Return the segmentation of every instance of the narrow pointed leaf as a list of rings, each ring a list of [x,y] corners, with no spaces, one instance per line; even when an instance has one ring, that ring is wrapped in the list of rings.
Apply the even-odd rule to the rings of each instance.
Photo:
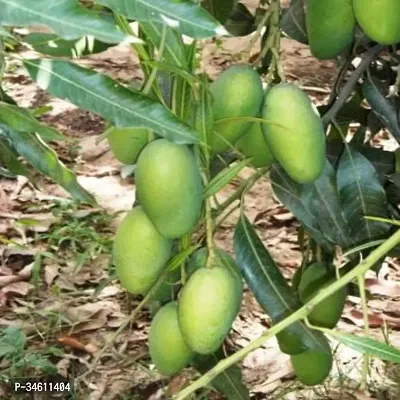
[[[281,19],[280,26],[283,32],[287,34],[290,38],[294,39],[301,43],[307,44],[308,42],[305,13],[305,7],[304,0],[292,0],[290,6],[283,14]]]
[[[57,35],[49,33],[31,33],[24,37],[24,41],[32,46],[37,52],[55,57],[69,57],[78,58],[87,55],[99,53],[103,52],[110,47],[110,45],[99,41],[91,37],[86,36],[73,40],[66,40],[61,38]]]
[[[85,110],[98,114],[109,121],[116,127],[141,127],[151,129],[160,135],[176,143],[185,144],[198,142],[197,133],[178,119],[174,114],[155,101],[139,93],[126,88],[107,76],[65,61],[47,60],[25,60],[25,65],[33,79],[37,81],[38,85],[53,96],[65,99]]]
[[[29,172],[22,163],[18,160],[18,156],[15,152],[5,141],[0,138],[0,164],[4,165],[13,175],[22,175],[30,178],[31,176]]]
[[[215,18],[220,22],[224,24],[234,9],[238,1],[236,0],[204,0],[201,5]]]
[[[226,34],[226,30],[204,9],[194,2],[190,1],[158,0],[98,0],[99,3],[110,8],[115,11],[139,22],[152,22],[165,23],[171,27],[190,37],[199,39],[217,36]]]
[[[381,359],[387,361],[395,363],[400,363],[400,350],[394,347],[378,341],[365,337],[347,334],[336,331],[330,331],[328,334],[333,337],[338,341],[347,346],[363,354],[367,354]]]
[[[237,263],[248,286],[261,306],[267,313],[274,323],[281,321],[300,307],[300,303],[292,288],[288,284],[276,265],[273,259],[255,231],[253,227],[245,216],[241,214],[235,230],[234,239],[234,249]],[[295,322],[281,333],[288,333],[293,337],[298,339],[300,347],[296,349],[298,354],[307,349],[325,349],[325,342],[323,336],[318,332],[312,330],[307,327],[301,322]]]
[[[11,129],[16,130],[22,132],[35,132],[40,134],[41,138],[46,141],[61,140],[65,140],[66,138],[63,134],[52,128],[46,125],[41,123],[32,116],[28,111],[17,106],[2,102],[0,102],[0,120],[3,124],[8,125]]]
[[[224,187],[241,172],[244,168],[250,164],[252,159],[245,159],[226,169],[222,171],[216,176],[212,179],[204,189],[203,196],[206,199],[217,193]]]
[[[14,148],[29,163],[40,172],[49,177],[68,191],[76,199],[89,204],[95,204],[94,198],[91,194],[81,187],[77,181],[75,174],[67,168],[58,158],[57,154],[41,140],[37,134],[27,132],[23,133],[13,130],[6,126],[0,124],[0,130],[2,134],[8,138]]]
[[[385,191],[380,182],[375,169],[369,161],[361,154],[352,148],[348,147],[341,156],[337,172],[337,183],[344,216],[350,228],[350,233],[353,238],[353,242],[356,244],[384,237],[390,229],[390,225],[382,222],[369,220],[363,217],[370,216],[388,218],[388,207]]]
[[[91,36],[101,41],[108,43],[118,43],[128,38],[117,27],[112,18],[97,12],[91,11],[86,8],[80,7],[76,0],[42,0],[38,1],[26,0],[0,0],[0,25],[14,26],[44,25],[49,27],[58,35],[67,40],[77,39],[83,36]],[[133,37],[129,37],[129,41],[138,41],[138,39]]]

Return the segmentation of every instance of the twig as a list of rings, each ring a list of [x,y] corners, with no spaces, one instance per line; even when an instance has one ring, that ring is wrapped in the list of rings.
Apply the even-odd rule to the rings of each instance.
[[[332,106],[329,110],[322,118],[323,123],[326,127],[332,119],[334,119],[341,108],[347,100],[352,92],[358,81],[369,66],[372,61],[374,60],[384,47],[380,45],[376,45],[371,48],[362,55],[362,60],[356,69],[352,74],[346,83],[343,87],[336,100]]]
[[[245,347],[229,357],[221,361],[213,368],[196,381],[173,397],[174,400],[183,400],[193,393],[197,390],[209,384],[217,376],[225,370],[238,362],[247,356],[251,352],[259,348],[268,340],[292,324],[302,319],[306,318],[310,311],[318,304],[352,281],[354,279],[366,273],[374,264],[388,253],[393,248],[400,243],[400,230],[399,229],[355,268],[333,283],[323,291],[320,291],[314,298],[284,320],[273,326],[260,337],[255,340]]]

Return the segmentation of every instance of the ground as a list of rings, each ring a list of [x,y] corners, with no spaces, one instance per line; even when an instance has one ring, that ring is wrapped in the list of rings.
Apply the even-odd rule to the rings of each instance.
[[[149,363],[146,338],[150,319],[150,310],[145,310],[115,338],[111,346],[104,347],[114,336],[118,328],[123,326],[140,299],[128,297],[109,273],[112,237],[118,222],[135,201],[135,186],[132,178],[124,178],[124,169],[112,156],[105,142],[96,143],[106,125],[99,117],[78,109],[63,101],[51,98],[32,83],[19,65],[15,63],[15,68],[5,75],[5,87],[20,105],[35,108],[48,104],[53,108],[40,117],[42,121],[58,129],[71,139],[68,143],[58,143],[57,149],[63,161],[75,170],[82,185],[96,195],[100,207],[96,209],[77,209],[67,201],[68,195],[56,185],[45,179],[39,179],[37,188],[22,178],[15,180],[0,179],[0,327],[20,326],[27,337],[26,345],[19,353],[18,358],[50,359],[61,375],[77,376],[78,398],[103,399],[161,399],[159,389],[168,385],[170,393],[178,391],[193,374],[189,372],[169,382],[158,375]],[[323,386],[312,390],[301,389],[295,381],[288,357],[280,352],[275,341],[271,340],[243,361],[243,374],[254,399],[398,399],[397,370],[378,361],[373,362],[370,390],[356,391],[360,376],[361,358],[359,354],[342,347],[336,351],[337,365],[331,379]],[[266,177],[251,190],[246,199],[246,212],[264,243],[269,249],[286,277],[290,278],[300,263],[300,253],[297,243],[298,225],[295,218],[276,200]],[[390,343],[400,346],[400,336],[396,330],[400,327],[399,297],[400,293],[400,264],[392,258],[385,263],[378,276],[372,273],[368,276],[367,285],[371,294],[369,319],[373,335],[380,338],[387,332]],[[282,55],[286,77],[300,86],[319,104],[326,100],[336,69],[333,61],[317,62],[310,54],[307,47],[283,38]],[[226,343],[228,351],[243,347],[262,333],[271,324],[250,293],[246,290],[241,312]],[[121,46],[79,61],[124,82],[142,79],[138,62],[128,47]],[[222,45],[210,41],[204,46],[202,67],[214,78],[233,61],[249,39],[226,39]],[[363,321],[358,298],[350,295],[339,328],[351,333],[363,333]],[[221,225],[216,236],[219,246],[232,254],[232,238],[237,211]],[[240,181],[234,181],[219,197],[225,199]],[[0,359],[0,372],[8,365]],[[209,393],[209,398],[218,399],[218,395]],[[8,394],[0,392],[0,398],[7,398]]]

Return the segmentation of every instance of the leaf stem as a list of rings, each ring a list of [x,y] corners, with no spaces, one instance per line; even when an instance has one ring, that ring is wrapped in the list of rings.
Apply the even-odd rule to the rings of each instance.
[[[368,305],[366,296],[365,283],[365,278],[364,274],[357,276],[360,294],[361,302],[362,307],[363,311],[364,333],[366,337],[369,337],[369,332],[370,332],[369,328]],[[368,354],[363,354],[363,365],[360,386],[361,384],[361,388],[366,388],[369,371],[370,358]]]
[[[195,391],[207,385],[217,376],[226,369],[235,364],[247,356],[251,352],[262,346],[268,340],[295,322],[300,320],[306,318],[313,307],[333,294],[340,289],[348,284],[354,279],[364,274],[379,260],[383,257],[393,248],[400,243],[400,230],[398,230],[356,267],[322,291],[321,291],[312,299],[302,307],[285,319],[272,327],[261,336],[239,351],[227,358],[221,361],[213,368],[196,381],[173,397],[173,400],[181,400],[185,399]]]

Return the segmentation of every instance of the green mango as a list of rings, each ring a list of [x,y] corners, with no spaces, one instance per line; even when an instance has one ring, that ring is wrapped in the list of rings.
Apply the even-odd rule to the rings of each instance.
[[[108,130],[107,138],[112,152],[117,160],[124,164],[135,164],[141,150],[145,147],[148,142],[149,136],[149,131],[142,128],[123,128],[113,127]]]
[[[344,287],[315,306],[308,316],[309,321],[314,325],[331,329],[335,327],[340,319],[344,308],[347,295],[347,287]],[[303,304],[307,303],[309,301],[321,290],[325,288],[336,280],[329,274],[328,269],[322,264],[316,263],[309,266],[302,275],[298,290],[299,296]]]
[[[215,247],[216,257],[213,261],[213,267],[218,266],[222,266],[228,268],[233,274],[237,282],[237,292],[239,295],[237,298],[237,313],[239,312],[241,307],[243,295],[243,281],[239,266],[231,256],[223,250]],[[208,252],[207,248],[201,248],[194,253],[191,258],[188,268],[188,277],[195,271],[206,266]]]
[[[324,344],[323,348],[311,349],[299,354],[291,356],[291,362],[294,370],[299,381],[305,385],[310,386],[321,384],[328,376],[332,368],[333,360],[331,349],[328,341],[324,336]]]
[[[325,136],[323,126],[317,111],[307,95],[295,85],[288,83],[282,83],[271,88],[267,91],[261,117],[272,122],[268,124],[264,123],[262,127],[265,138],[270,149],[275,158],[281,165],[292,179],[299,183],[310,183],[314,181],[322,174],[325,163]]]
[[[335,57],[352,45],[356,22],[352,5],[352,0],[308,0],[307,6],[306,17],[307,32],[308,36],[311,53],[318,59],[327,59]]]
[[[120,225],[116,233],[113,245],[113,258],[117,274],[121,284],[127,291],[133,294],[145,294],[153,285],[162,271],[171,254],[172,246],[172,241],[165,238],[158,232],[140,205],[129,212]]]
[[[179,372],[189,364],[194,357],[194,353],[184,339],[181,332],[178,321],[178,307],[177,302],[170,302],[161,308],[157,313],[152,321],[148,337],[149,343],[149,351],[151,359],[160,373],[166,375],[173,375]]]
[[[388,45],[400,42],[400,2],[397,0],[353,0],[353,6],[356,19],[358,23],[367,36],[374,41],[382,45]]]
[[[168,239],[177,239],[190,232],[195,226],[200,216],[202,207],[202,182],[200,172],[193,155],[187,146],[175,144],[165,139],[159,139],[148,144],[141,153],[138,160],[135,175],[137,194],[140,203],[159,232]]]
[[[195,271],[190,277],[184,286],[180,294],[178,305],[179,324],[183,335],[186,341],[195,352],[201,354],[209,354],[217,350],[221,345],[224,339],[229,332],[238,312],[238,302],[242,295],[241,290],[239,293],[237,279],[232,272],[226,267],[214,266],[210,268],[201,268]]]
[[[251,123],[251,125],[244,135],[237,141],[235,146],[244,156],[249,157],[254,157],[251,163],[255,168],[266,167],[271,165],[275,162],[273,155],[269,149],[265,139],[262,131],[262,127],[260,123]]]
[[[212,108],[214,121],[227,118],[238,117],[254,117],[258,114],[264,98],[264,93],[261,79],[259,75],[252,67],[245,65],[234,65],[223,72],[209,87],[213,97],[213,101]],[[218,123],[214,123],[214,131],[210,139],[211,146],[213,154],[217,154],[225,151],[232,147],[241,136],[245,134],[251,122],[235,120]]]

